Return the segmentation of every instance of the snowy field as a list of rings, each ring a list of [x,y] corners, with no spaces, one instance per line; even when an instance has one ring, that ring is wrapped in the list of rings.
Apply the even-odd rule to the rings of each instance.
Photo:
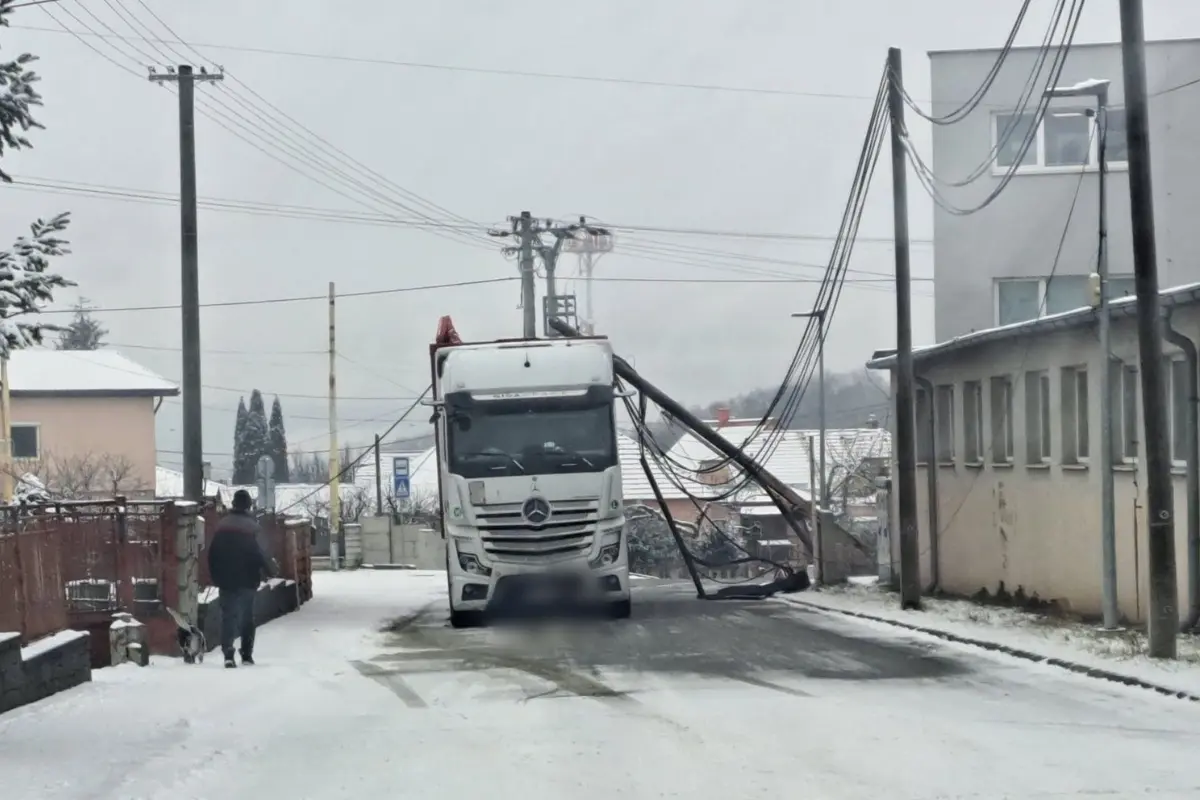
[[[194,668],[158,658],[152,666],[98,671],[94,682],[0,717],[0,795],[6,800],[174,800],[436,798],[469,797],[534,800],[600,796],[708,800],[774,798],[928,800],[935,798],[1200,797],[1200,779],[1188,766],[1200,741],[1200,707],[1191,703],[781,603],[699,602],[688,585],[639,580],[633,620],[456,631],[446,626],[443,575],[409,570],[316,574],[316,598],[299,612],[261,628],[257,667],[226,671],[214,657]]]
[[[1121,674],[1160,686],[1200,696],[1200,640],[1193,636],[1179,636],[1178,641],[1178,660],[1172,663],[1149,659],[1145,634],[1132,630],[1106,632],[1094,625],[1060,619],[1014,609],[984,606],[966,600],[923,598],[923,611],[900,611],[897,594],[881,589],[873,580],[854,585],[830,587],[796,596],[797,600],[825,608],[861,613],[979,640],[992,642]]]

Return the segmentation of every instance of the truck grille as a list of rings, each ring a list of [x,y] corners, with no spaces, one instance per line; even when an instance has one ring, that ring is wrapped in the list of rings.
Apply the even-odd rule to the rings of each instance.
[[[592,546],[599,516],[599,499],[559,501],[550,501],[553,513],[548,523],[535,528],[529,525],[521,514],[522,503],[488,505],[474,507],[484,549],[490,557],[502,561],[543,564],[572,558],[589,551]]]

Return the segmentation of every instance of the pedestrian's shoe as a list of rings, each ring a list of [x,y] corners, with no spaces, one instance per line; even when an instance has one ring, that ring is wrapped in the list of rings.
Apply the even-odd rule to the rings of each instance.
[[[253,657],[251,655],[243,653],[241,656],[242,664],[245,665],[251,665],[251,666],[255,664]]]
[[[229,657],[224,660],[224,665],[226,669],[231,669],[236,668],[237,665],[233,657]]]

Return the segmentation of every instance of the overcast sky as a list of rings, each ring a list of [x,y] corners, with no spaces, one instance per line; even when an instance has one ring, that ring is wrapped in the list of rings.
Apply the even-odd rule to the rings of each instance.
[[[687,403],[708,402],[778,381],[802,330],[789,313],[811,308],[816,284],[761,282],[786,276],[818,280],[835,233],[888,45],[905,49],[907,86],[916,98],[928,97],[928,50],[1000,45],[1019,0],[853,0],[825,3],[770,0],[609,0],[603,2],[348,0],[242,0],[65,0],[15,12],[3,47],[38,54],[46,103],[32,151],[11,155],[4,167],[22,180],[99,186],[96,197],[7,186],[0,195],[7,236],[16,236],[30,218],[70,209],[74,254],[57,265],[101,309],[179,303],[179,225],[176,205],[119,200],[112,191],[160,198],[178,192],[177,100],[145,77],[149,65],[184,61],[225,66],[227,80],[198,88],[198,182],[201,199],[255,204],[270,213],[200,211],[201,296],[205,303],[324,295],[330,280],[349,293],[517,276],[484,229],[526,209],[541,217],[593,216],[616,227],[618,248],[597,264],[596,324],[644,374]],[[338,320],[341,437],[365,443],[428,383],[427,347],[440,315],[451,314],[465,339],[519,334],[518,284],[511,282],[341,299]],[[228,464],[237,397],[255,387],[282,398],[294,449],[326,447],[326,305],[319,300],[204,309],[202,314],[205,446],[217,468]],[[849,371],[894,340],[893,295],[885,283],[849,284],[828,337],[829,368]],[[101,313],[115,347],[171,379],[180,378],[178,309]],[[1146,4],[1149,37],[1200,35],[1200,2],[1152,0]],[[915,277],[932,274],[930,202],[910,180]],[[885,164],[875,182],[861,236],[891,236],[890,185]],[[1119,35],[1115,2],[1089,4],[1078,41],[1115,40]],[[438,224],[366,224],[279,215],[283,204]],[[161,463],[179,466],[179,403],[169,400],[159,412]],[[851,266],[860,281],[891,269],[891,245],[862,242]],[[932,337],[932,284],[926,279],[914,285],[915,340]],[[1020,44],[1036,44],[1053,2],[1042,0]],[[804,239],[766,240],[698,231],[787,233]],[[146,41],[174,38],[147,10],[152,9],[187,45]],[[396,433],[424,431],[426,413]],[[575,273],[574,257],[564,257],[560,272]],[[929,132],[910,122],[922,145]],[[710,85],[761,90],[720,91]]]

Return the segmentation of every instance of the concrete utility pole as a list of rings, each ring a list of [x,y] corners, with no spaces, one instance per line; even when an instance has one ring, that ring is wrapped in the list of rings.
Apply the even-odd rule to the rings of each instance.
[[[329,371],[328,375],[329,397],[328,423],[329,427],[329,526],[330,548],[330,569],[335,570],[339,569],[340,557],[338,536],[340,527],[340,471],[337,426],[336,365],[336,334],[335,283],[330,281],[328,292],[328,329]]]
[[[1162,347],[1163,322],[1160,311],[1148,119],[1143,8],[1142,0],[1119,0],[1120,12],[1133,250],[1145,445],[1148,527],[1149,606],[1148,648],[1151,658],[1176,658],[1179,617],[1174,532],[1174,506]]]
[[[818,327],[818,354],[819,460],[818,471],[811,482],[813,487],[812,498],[821,508],[815,516],[819,520],[821,511],[828,511],[830,499],[827,484],[826,447],[827,433],[825,369],[825,337],[826,309],[822,308],[813,311],[792,313],[793,318],[810,318],[816,320]],[[817,583],[823,582],[823,558],[821,554],[822,539],[819,532],[816,539]],[[810,458],[811,456],[811,438],[810,440]],[[820,524],[818,520],[818,532]]]
[[[807,443],[808,447],[808,461],[810,480],[810,490],[809,494],[813,509],[810,520],[813,533],[813,551],[814,569],[813,582],[818,587],[824,583],[823,535],[822,526],[822,515],[817,507],[818,503],[817,484],[817,470],[813,444],[813,436],[809,435]]]
[[[584,321],[581,326],[582,332],[588,335],[595,335],[595,321],[593,299],[593,278],[596,261],[604,254],[612,251],[614,247],[613,234],[608,230],[588,225],[586,217],[580,216],[578,223],[581,230],[573,237],[564,242],[563,252],[578,254],[580,261],[580,272],[584,280],[585,302]]]
[[[149,80],[158,84],[177,83],[179,106],[181,243],[181,275],[183,454],[184,496],[189,501],[199,502],[203,500],[203,459],[199,293],[198,282],[198,238],[194,106],[194,86],[196,82],[215,82],[223,79],[223,73],[209,73],[202,67],[198,75],[190,65],[180,65],[177,70],[169,66],[165,75],[151,69]]]
[[[911,286],[906,174],[907,166],[904,139],[904,114],[902,58],[899,48],[890,48],[888,52],[888,102],[890,122],[894,213],[897,342],[897,364],[894,387],[896,422],[895,448],[897,465],[896,483],[900,545],[900,600],[902,609],[921,609],[921,585],[916,473],[916,447],[914,405],[914,374],[911,323]]]
[[[375,460],[375,481],[376,503],[376,516],[383,516],[382,486],[381,475],[381,436],[376,433],[375,438],[374,456]]]
[[[1102,612],[1104,629],[1115,630],[1119,625],[1118,585],[1116,552],[1113,424],[1111,406],[1111,353],[1110,336],[1111,320],[1108,273],[1107,222],[1107,107],[1110,81],[1085,81],[1070,87],[1055,87],[1045,90],[1046,97],[1094,97],[1096,102],[1095,118],[1097,127],[1098,194],[1099,198],[1097,271],[1099,293],[1094,302],[1098,309],[1098,335],[1101,353],[1099,381],[1101,442],[1100,461],[1101,478]]]
[[[518,256],[522,285],[522,300],[524,337],[528,339],[537,338],[536,277],[534,265],[535,255],[541,258],[546,268],[547,291],[544,307],[545,318],[573,317],[575,313],[574,296],[562,296],[557,293],[556,270],[558,257],[581,231],[591,235],[609,235],[606,230],[588,225],[582,216],[577,224],[559,225],[552,220],[535,219],[527,210],[516,217],[509,217],[511,231],[490,230],[489,235],[500,238],[513,237],[518,241],[516,247],[505,247],[505,254]],[[554,236],[554,243],[549,245],[543,243],[542,235]],[[547,337],[556,335],[554,328],[547,325]]]
[[[519,217],[513,219],[514,231],[519,237],[519,261],[521,278],[523,319],[523,336],[527,339],[537,339],[537,315],[535,277],[533,252],[535,231],[533,219],[528,211],[523,211]]]

